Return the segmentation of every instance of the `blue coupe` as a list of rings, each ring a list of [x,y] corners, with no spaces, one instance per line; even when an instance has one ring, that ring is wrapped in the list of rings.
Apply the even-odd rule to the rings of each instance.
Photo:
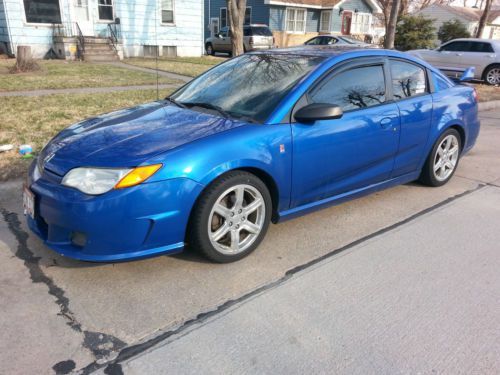
[[[416,180],[431,186],[442,186],[452,177],[461,156],[473,147],[479,132],[477,96],[473,88],[452,82],[432,66],[410,55],[388,50],[316,48],[303,47],[250,53],[226,61],[188,83],[166,99],[88,119],[68,127],[48,143],[31,166],[24,194],[24,205],[29,226],[51,248],[65,256],[90,261],[119,261],[180,252],[186,245],[199,251],[215,262],[231,262],[245,257],[257,247],[265,235],[271,221],[275,223],[382,189]]]

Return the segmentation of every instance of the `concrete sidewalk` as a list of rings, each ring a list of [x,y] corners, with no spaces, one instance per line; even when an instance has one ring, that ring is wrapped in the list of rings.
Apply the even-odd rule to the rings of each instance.
[[[500,187],[483,185],[473,192],[460,197],[445,205],[358,245],[336,253],[319,264],[313,265],[262,290],[260,294],[242,298],[240,302],[194,324],[163,342],[160,347],[121,364],[124,374],[270,374],[334,373],[339,374],[439,373],[452,374],[499,374],[500,368]],[[117,370],[118,364],[107,368]]]

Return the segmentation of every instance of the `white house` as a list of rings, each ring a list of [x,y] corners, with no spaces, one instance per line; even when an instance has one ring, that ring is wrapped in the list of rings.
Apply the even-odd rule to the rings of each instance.
[[[0,48],[14,55],[18,45],[31,46],[33,57],[38,58],[44,57],[49,51],[61,57],[73,58],[78,54],[97,59],[115,55],[134,56],[155,55],[158,50],[158,55],[185,56],[200,56],[203,52],[203,0],[15,0],[0,0]]]
[[[435,19],[434,25],[437,31],[444,22],[457,19],[464,23],[471,34],[471,36],[475,36],[480,18],[483,11],[478,9],[465,7],[453,6],[437,4],[434,4],[415,13],[417,15],[422,15],[425,17]],[[492,10],[487,21],[487,24],[480,38],[491,39],[500,39],[500,10]]]

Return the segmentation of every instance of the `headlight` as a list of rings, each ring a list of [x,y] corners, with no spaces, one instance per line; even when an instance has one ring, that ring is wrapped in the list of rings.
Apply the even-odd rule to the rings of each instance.
[[[102,194],[112,189],[123,177],[129,173],[132,169],[119,169],[97,168],[75,168],[68,172],[63,179],[62,184],[66,186],[76,188],[84,193],[93,195]]]
[[[87,168],[85,167],[73,169],[66,174],[61,183],[66,186],[75,188],[87,194],[94,195],[104,194],[114,188],[122,188],[134,186],[143,182],[159,170],[162,164],[157,164],[153,165],[145,166],[129,169],[131,168]]]

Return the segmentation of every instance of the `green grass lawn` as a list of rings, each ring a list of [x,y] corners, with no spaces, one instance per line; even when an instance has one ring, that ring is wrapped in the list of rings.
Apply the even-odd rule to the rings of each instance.
[[[200,57],[190,57],[170,59],[168,58],[162,58],[158,60],[158,69],[161,70],[188,76],[195,77],[199,75],[215,65],[216,65],[228,59],[225,58],[210,56],[204,56]],[[155,59],[147,58],[132,58],[124,60],[124,62],[132,65],[149,68],[156,69],[156,64]]]
[[[136,71],[104,64],[97,64],[81,62],[72,62],[60,60],[41,60],[36,62],[40,65],[40,70],[28,73],[9,74],[9,68],[15,65],[15,59],[7,59],[5,60],[0,60],[0,91],[73,88],[90,87],[99,87],[122,86],[152,84],[156,84],[156,75],[152,73]],[[178,81],[159,76],[160,84],[181,83]]]
[[[31,144],[35,153],[39,151],[49,140],[61,130],[71,124],[91,116],[138,104],[156,100],[156,90],[135,90],[131,91],[96,94],[51,95],[36,97],[2,97],[2,110],[0,114],[0,144],[14,144],[15,150],[0,154],[0,181],[23,175],[31,161],[21,159],[17,152],[18,146],[22,144]],[[173,90],[160,90],[160,99],[166,96]]]

